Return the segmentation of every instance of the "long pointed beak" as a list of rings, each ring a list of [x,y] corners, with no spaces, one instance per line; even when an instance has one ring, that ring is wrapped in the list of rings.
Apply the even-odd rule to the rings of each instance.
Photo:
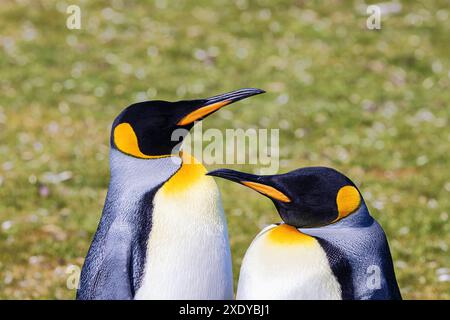
[[[185,116],[176,124],[182,126],[190,124],[195,121],[200,120],[216,111],[225,106],[243,99],[256,95],[264,93],[265,91],[260,89],[252,88],[245,88],[241,89],[227,93],[211,97],[203,100],[204,103],[198,108]]]
[[[207,175],[214,176],[226,179],[246,186],[274,200],[277,200],[283,202],[291,202],[290,198],[270,183],[268,176],[262,176],[250,174],[233,170],[227,169],[219,169],[208,172]]]

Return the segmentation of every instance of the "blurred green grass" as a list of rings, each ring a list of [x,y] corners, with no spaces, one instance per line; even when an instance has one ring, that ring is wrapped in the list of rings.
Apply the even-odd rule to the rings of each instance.
[[[232,106],[211,117],[203,124],[203,128],[280,128],[281,173],[310,164],[332,166],[346,173],[359,185],[372,213],[381,223],[389,237],[400,287],[406,299],[450,299],[450,228],[448,223],[450,182],[449,159],[450,43],[448,39],[450,28],[448,1],[404,1],[401,13],[382,18],[382,31],[370,31],[365,28],[366,17],[356,9],[361,2],[339,1],[264,0],[208,1],[65,1],[6,0],[0,9],[0,298],[73,298],[75,292],[66,288],[66,267],[71,264],[81,265],[100,216],[108,181],[109,126],[117,113],[132,102],[147,99],[171,100],[204,97],[243,87],[258,87],[267,90],[266,94]],[[270,202],[239,186],[219,181],[227,214],[236,276],[246,248],[262,226],[279,220]],[[68,30],[65,26],[66,8],[70,4],[80,5],[82,12],[82,30]]]

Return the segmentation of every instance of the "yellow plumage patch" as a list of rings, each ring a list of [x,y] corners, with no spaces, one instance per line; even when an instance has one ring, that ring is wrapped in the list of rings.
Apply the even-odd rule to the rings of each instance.
[[[358,208],[361,202],[361,198],[359,192],[355,187],[351,186],[343,186],[338,192],[336,199],[338,210],[338,216],[333,223],[347,216]]]
[[[140,158],[145,159],[150,159],[167,157],[172,155],[159,155],[155,156],[149,155],[142,153],[139,147],[137,137],[132,127],[129,123],[121,123],[115,127],[114,132],[114,142],[117,148],[122,152],[129,155]]]
[[[205,175],[207,171],[205,167],[197,160],[192,156],[186,153],[181,153],[182,161],[182,165],[178,171],[166,182],[162,188],[163,194],[173,194],[180,193],[188,188],[202,179],[208,179],[212,180],[212,178]]]
[[[272,243],[283,245],[299,245],[297,244],[306,245],[315,244],[315,239],[312,237],[301,232],[294,227],[286,224],[282,224],[274,228],[269,231],[267,236],[268,240]]]

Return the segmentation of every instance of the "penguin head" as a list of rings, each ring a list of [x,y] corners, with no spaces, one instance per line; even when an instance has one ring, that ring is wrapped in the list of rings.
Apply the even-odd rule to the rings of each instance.
[[[225,169],[210,171],[208,175],[219,177],[242,184],[268,197],[272,200],[284,222],[297,228],[319,227],[332,224],[353,214],[357,214],[358,210],[363,203],[362,196],[353,182],[343,174],[333,169],[324,167],[307,167],[295,170],[285,174],[261,176]]]
[[[125,154],[135,157],[144,159],[165,157],[173,155],[175,149],[180,143],[180,141],[193,126],[195,121],[199,121],[223,107],[232,103],[254,95],[264,93],[263,90],[251,88],[238,90],[204,99],[178,101],[176,102],[161,101],[159,100],[136,103],[129,106],[120,113],[113,123],[110,142],[112,148],[116,149]],[[178,134],[173,138],[173,133],[178,129],[187,129],[178,131]]]

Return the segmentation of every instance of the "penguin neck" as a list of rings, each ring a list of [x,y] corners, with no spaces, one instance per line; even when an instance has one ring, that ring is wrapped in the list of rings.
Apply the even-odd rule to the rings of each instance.
[[[170,219],[174,219],[181,222],[187,218],[194,223],[205,223],[220,220],[222,219],[223,211],[221,204],[220,194],[216,184],[213,178],[206,175],[207,171],[205,167],[197,160],[192,156],[184,152],[180,153],[182,164],[178,171],[165,182],[155,196],[155,202],[162,204],[171,204],[174,213],[170,215]]]
[[[120,180],[127,179],[128,181],[127,185],[131,186],[144,184],[150,180],[148,179],[153,177],[158,178],[167,176],[166,180],[176,172],[180,167],[182,163],[181,157],[177,155],[166,156],[168,157],[142,159],[127,155],[113,148],[110,153],[110,166],[111,180]]]
[[[176,156],[154,159],[140,159],[129,156],[115,149],[111,149],[110,156],[110,181],[105,208],[110,210],[119,207],[121,212],[128,212],[123,208],[133,208],[142,197],[158,188],[179,170],[182,162],[181,158]]]
[[[353,213],[343,219],[342,219],[335,223],[325,226],[325,228],[347,228],[345,227],[357,228],[370,226],[374,220],[370,214],[364,200],[362,199],[360,207]]]

